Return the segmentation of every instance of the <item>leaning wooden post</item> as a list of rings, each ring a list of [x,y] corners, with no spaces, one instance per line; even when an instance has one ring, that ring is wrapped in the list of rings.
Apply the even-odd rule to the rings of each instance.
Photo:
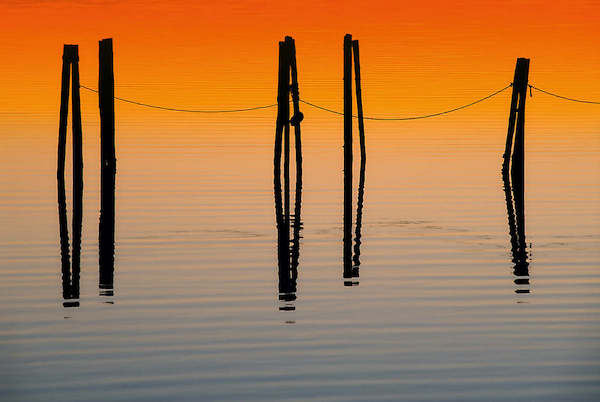
[[[72,221],[73,235],[73,249],[72,262],[73,278],[76,278],[77,285],[79,280],[81,242],[82,225],[83,193],[83,161],[82,138],[81,108],[80,103],[80,88],[78,63],[79,59],[78,54],[78,46],[73,44],[72,71],[72,130],[73,162],[73,217]],[[77,287],[77,294],[79,288]]]
[[[65,161],[66,149],[66,141],[69,97],[70,77],[70,68],[72,56],[72,45],[64,45],[63,49],[62,64],[61,95],[58,144],[57,169],[57,179],[64,180]]]
[[[526,94],[528,69],[529,67],[529,59],[520,58],[517,59],[512,86],[513,87],[509,115],[509,119],[506,142],[505,151],[503,155],[503,173],[508,173],[513,147],[513,140],[515,128],[515,123],[518,109],[519,97],[522,92],[521,88],[523,81],[523,77],[525,77],[525,91],[522,93]]]
[[[512,158],[511,175],[513,188],[516,188],[519,194],[523,194],[524,178],[525,169],[524,165],[525,159],[525,140],[524,136],[525,116],[525,107],[527,95],[528,77],[530,59],[520,58],[517,61],[519,73],[514,84],[515,88],[518,92],[519,97],[517,111],[517,118],[514,145]],[[515,198],[515,203],[523,203],[522,200]]]
[[[83,189],[83,162],[82,139],[82,127],[81,116],[79,72],[78,63],[79,59],[78,54],[78,45],[73,45],[72,72],[73,81],[72,86],[72,130],[73,162],[73,189],[74,193]]]
[[[363,106],[362,102],[361,79],[360,67],[359,44],[358,40],[352,40],[353,52],[354,59],[355,77],[355,86],[357,105],[357,111],[359,134],[360,138],[361,160],[361,168],[364,169],[363,164],[367,163],[366,162],[366,153],[365,136],[364,127]]]
[[[343,237],[343,252],[344,278],[351,278],[352,272],[351,248],[352,234],[352,170],[353,166],[352,135],[352,35],[346,34],[344,38],[343,54],[344,66],[343,86],[344,100],[344,208]]]
[[[296,168],[296,177],[302,177],[302,157],[301,134],[300,124],[303,120],[304,117],[302,112],[300,112],[299,105],[299,90],[297,68],[296,53],[295,42],[292,37],[286,36],[286,43],[288,43],[290,55],[291,83],[290,89],[293,106],[293,115],[289,122],[294,126],[295,142]]]

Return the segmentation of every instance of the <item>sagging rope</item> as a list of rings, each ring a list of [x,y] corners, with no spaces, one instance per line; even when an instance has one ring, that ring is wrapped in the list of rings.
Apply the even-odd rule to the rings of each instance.
[[[590,104],[600,104],[600,102],[596,101],[592,101],[586,100],[576,99],[563,96],[544,90],[537,87],[533,85],[528,85],[530,89],[534,89],[541,92],[554,97],[574,102]]]
[[[499,90],[494,92],[491,94],[470,103],[445,111],[432,114],[418,116],[404,117],[372,117],[364,116],[363,119],[368,120],[393,121],[401,121],[422,119],[434,117],[446,114],[463,109],[469,107],[493,97],[501,93],[512,86],[512,83]],[[340,115],[343,115],[343,113],[314,104],[304,100],[300,99],[301,102],[313,107],[332,113]],[[358,116],[353,115],[354,119]]]
[[[406,117],[385,117],[365,116],[362,118],[366,120],[385,121],[403,121],[423,119],[434,117],[447,114],[464,109],[482,102],[499,94],[510,88],[513,84],[511,83],[501,89],[467,104],[448,110],[431,114]],[[278,103],[266,105],[247,108],[213,110],[191,109],[186,109],[167,107],[149,104],[118,97],[115,97],[117,100],[135,105],[163,110],[170,111],[213,114],[216,113],[230,113],[252,111],[276,107]],[[576,102],[590,104],[600,104],[600,102],[576,99],[563,96],[541,89],[528,83],[530,90],[533,89],[561,99]],[[300,98],[300,102],[312,107],[337,115],[343,115],[343,113],[329,108],[324,107]],[[98,94],[98,90],[82,85],[79,87]],[[359,116],[353,115],[353,119]]]
[[[277,103],[268,105],[259,106],[248,108],[233,109],[215,110],[186,109],[183,109],[168,107],[153,105],[118,97],[115,96],[115,99],[124,102],[141,106],[163,110],[170,111],[184,112],[195,113],[229,113],[251,111],[256,110],[265,109],[277,106]],[[95,93],[99,91],[82,85],[79,86],[82,88],[88,90]]]

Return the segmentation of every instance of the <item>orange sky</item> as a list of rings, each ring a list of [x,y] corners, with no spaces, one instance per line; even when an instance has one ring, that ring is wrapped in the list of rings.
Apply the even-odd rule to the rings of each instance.
[[[80,44],[81,83],[95,87],[97,82],[97,41],[107,36],[115,39],[116,95],[167,106],[200,108],[249,106],[273,103],[275,99],[277,43],[286,34],[294,36],[297,42],[301,97],[337,109],[341,109],[342,39],[347,31],[360,40],[365,110],[370,115],[406,115],[435,112],[471,101],[505,85],[511,80],[516,57],[532,58],[530,81],[542,87],[575,97],[600,99],[600,53],[598,49],[600,6],[598,1],[423,1],[402,3],[395,1],[300,2],[239,1],[203,2],[181,0],[167,1],[90,1],[83,5],[78,1],[4,0],[0,8],[3,18],[0,29],[0,79],[2,91],[0,98],[0,123],[18,125],[24,111],[37,121],[57,123],[62,43]],[[600,109],[596,106],[574,105],[551,101],[540,94],[534,96],[539,111],[567,127],[575,123],[597,132]],[[118,111],[121,121],[140,119],[151,122],[170,117],[131,106],[122,106]],[[82,94],[84,115],[97,115],[97,105],[94,96]],[[504,114],[496,102],[477,106],[477,114]]]

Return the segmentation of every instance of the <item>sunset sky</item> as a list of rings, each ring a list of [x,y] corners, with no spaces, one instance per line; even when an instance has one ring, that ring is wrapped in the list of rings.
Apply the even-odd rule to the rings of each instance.
[[[417,2],[369,1],[369,13],[364,12],[364,1],[328,2],[310,0],[298,2],[238,1],[202,2],[181,0],[167,1],[61,1],[5,0],[0,7],[4,22],[0,27],[0,79],[2,86],[0,123],[17,128],[25,115],[32,124],[55,124],[58,120],[58,108],[62,46],[66,43],[80,44],[81,84],[96,88],[97,84],[97,65],[98,39],[114,37],[115,55],[116,95],[158,105],[186,108],[226,108],[254,106],[275,103],[277,42],[287,35],[295,37],[298,54],[301,97],[324,106],[341,110],[342,40],[346,32],[360,40],[365,114],[379,116],[405,116],[436,112],[472,101],[504,86],[511,81],[516,57],[531,57],[530,83],[565,95],[596,100],[600,99],[599,3],[595,1],[421,1]],[[552,127],[578,127],[588,133],[598,133],[598,107],[554,101],[543,94],[534,94],[531,118],[541,114]],[[130,121],[153,122],[173,118],[165,112],[150,111],[129,105],[117,105],[118,124]],[[506,101],[480,104],[471,113],[482,118],[493,116],[505,121]],[[94,94],[82,93],[84,123],[97,118],[97,100]],[[314,113],[315,119],[330,119],[334,116]]]

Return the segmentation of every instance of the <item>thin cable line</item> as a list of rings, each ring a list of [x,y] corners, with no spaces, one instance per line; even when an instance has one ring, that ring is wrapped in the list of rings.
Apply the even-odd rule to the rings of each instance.
[[[583,100],[571,98],[559,95],[542,89],[538,88],[533,85],[529,85],[529,87],[549,95],[552,96],[562,99],[566,100],[580,103],[595,104],[600,104],[600,102],[594,101]]]
[[[503,88],[475,101],[468,104],[464,105],[445,111],[432,114],[418,116],[406,117],[372,117],[364,116],[363,119],[368,120],[397,121],[401,121],[422,119],[429,118],[446,114],[466,108],[474,105],[490,98],[499,94],[512,86],[512,82]],[[300,101],[308,105],[334,114],[343,115],[343,113],[330,109],[314,104],[304,100],[300,99]],[[354,119],[358,116],[353,115]]]
[[[163,110],[172,111],[182,112],[197,113],[229,113],[250,111],[264,109],[274,107],[278,104],[273,104],[267,105],[248,108],[233,109],[217,110],[206,110],[186,109],[182,109],[153,105],[131,100],[126,99],[114,96],[114,98],[120,101],[141,106]],[[98,93],[98,90],[93,89],[80,84],[80,87],[95,93]]]

